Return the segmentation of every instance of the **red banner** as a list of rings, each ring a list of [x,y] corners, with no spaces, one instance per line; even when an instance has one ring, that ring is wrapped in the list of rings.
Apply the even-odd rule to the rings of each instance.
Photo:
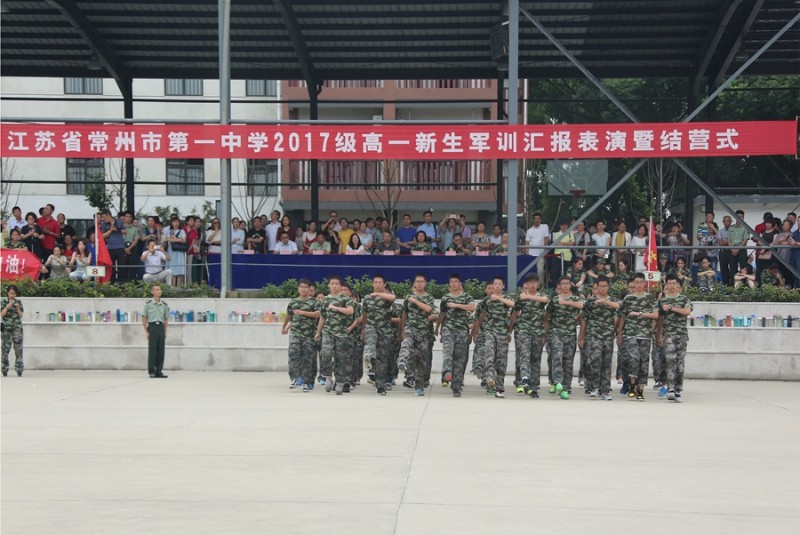
[[[39,258],[31,252],[25,249],[0,249],[0,277],[4,280],[16,280],[24,278],[38,279],[41,263]]]
[[[104,158],[199,158],[369,160],[391,159],[396,160],[575,159],[789,155],[797,155],[797,121],[792,121],[747,122],[550,125],[307,125],[198,125],[0,124],[0,154],[4,157]]]

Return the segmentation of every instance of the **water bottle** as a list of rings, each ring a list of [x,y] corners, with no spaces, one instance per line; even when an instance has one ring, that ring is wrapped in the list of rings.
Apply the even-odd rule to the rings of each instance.
[[[209,318],[210,322],[216,322],[216,314],[213,310],[209,312]]]
[[[787,325],[785,325],[789,328],[792,328],[792,322],[793,320],[791,315],[788,315],[786,321],[787,321]]]

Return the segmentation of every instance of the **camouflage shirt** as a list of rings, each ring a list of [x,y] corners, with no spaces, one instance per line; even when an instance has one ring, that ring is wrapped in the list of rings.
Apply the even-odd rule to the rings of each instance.
[[[393,303],[379,297],[366,296],[362,301],[362,312],[367,313],[367,324],[381,332],[386,332],[391,330],[393,326],[391,322]]]
[[[573,265],[567,268],[565,276],[569,277],[573,286],[578,284],[585,272],[584,270],[577,270]]]
[[[405,329],[418,335],[427,336],[431,333],[432,324],[428,316],[436,313],[434,297],[427,293],[420,296],[412,293],[404,300],[403,309],[407,316],[405,324]],[[433,309],[429,312],[425,312],[415,304],[409,301],[409,297],[414,297]]]
[[[636,316],[632,317],[628,315],[632,312],[649,313],[656,311],[657,307],[656,299],[650,293],[646,293],[639,297],[634,294],[627,294],[622,302],[622,305],[619,311],[620,316],[624,317],[625,321],[622,336],[627,337],[644,338],[651,339],[653,335],[653,320],[645,317]]]
[[[307,312],[313,312],[319,310],[319,302],[313,298],[301,299],[300,297],[291,299],[287,306],[286,314],[291,324],[290,334],[294,336],[312,338],[315,334],[318,323],[318,319],[295,314],[295,310],[301,310]]]
[[[9,331],[22,330],[22,319],[17,311],[17,306],[11,306],[8,310],[6,314],[2,319],[2,323],[4,330]],[[9,303],[9,299],[3,296],[0,300],[0,309],[4,309]],[[16,299],[16,304],[18,304],[20,309],[24,314],[24,308],[22,302],[18,299]]]
[[[432,252],[432,247],[430,243],[426,242],[418,243],[420,242],[415,242],[410,249],[413,251],[422,251],[428,253]]]
[[[390,306],[390,319],[401,318],[403,310],[403,303],[397,300]],[[395,334],[396,334],[398,327],[398,323],[391,323],[392,328]]]
[[[363,311],[361,303],[355,301],[351,301],[354,309],[354,315],[349,317],[349,321],[347,324],[348,328],[355,320],[361,317]],[[358,340],[360,340],[361,328],[358,326],[351,331],[350,330],[349,336]]]
[[[344,314],[337,311],[333,311],[328,308],[331,304],[340,307],[354,306],[355,304],[351,299],[342,295],[337,296],[329,295],[322,300],[320,307],[320,312],[325,321],[322,332],[339,338],[348,336],[347,329],[353,321],[353,316]]]
[[[555,294],[551,299],[546,308],[550,316],[549,323],[549,334],[557,336],[572,336],[576,335],[577,318],[581,311],[574,307],[559,304],[559,295]],[[568,301],[578,302],[582,302],[581,297],[570,295],[563,298]]]
[[[448,292],[440,301],[440,309],[445,315],[443,322],[443,326],[455,331],[467,331],[469,328],[470,317],[471,313],[468,311],[460,309],[451,309],[447,307],[448,302],[463,305],[468,305],[473,302],[473,298],[464,291],[458,296],[454,296]]]
[[[688,337],[687,322],[687,317],[673,312],[664,311],[662,305],[672,306],[675,308],[693,308],[691,301],[683,294],[679,294],[673,297],[664,296],[658,303],[659,313],[663,318],[662,336],[666,337],[679,336]]]
[[[586,320],[586,334],[593,337],[614,339],[615,331],[615,321],[618,316],[618,311],[602,304],[598,304],[598,298],[591,297],[586,300],[584,308],[584,312]],[[605,301],[616,302],[620,302],[616,298],[609,296]]]
[[[515,304],[514,311],[518,313],[514,329],[515,332],[529,334],[535,336],[542,336],[545,334],[543,318],[547,304],[542,302],[527,300],[523,300],[518,297]],[[539,291],[536,295],[542,297],[548,297],[547,293]]]
[[[508,335],[508,330],[509,318],[512,307],[509,307],[500,300],[492,300],[490,296],[486,296],[483,301],[482,313],[484,314],[482,325],[486,332],[501,335]],[[509,295],[503,293],[502,298],[512,300]]]
[[[761,281],[761,286],[778,286],[779,282],[778,277],[771,275],[768,270],[764,270],[761,274],[760,283]]]

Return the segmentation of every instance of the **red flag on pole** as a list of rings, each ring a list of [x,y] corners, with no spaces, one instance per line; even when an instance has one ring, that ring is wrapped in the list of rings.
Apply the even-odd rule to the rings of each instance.
[[[645,263],[646,271],[653,272],[658,271],[658,258],[656,240],[656,235],[652,217],[650,218],[649,233],[646,256],[645,259]]]
[[[98,282],[108,282],[111,278],[113,265],[107,247],[105,240],[101,233],[99,222],[96,219],[95,240],[95,248],[96,254],[95,265],[106,267],[106,275],[103,277],[98,279]]]

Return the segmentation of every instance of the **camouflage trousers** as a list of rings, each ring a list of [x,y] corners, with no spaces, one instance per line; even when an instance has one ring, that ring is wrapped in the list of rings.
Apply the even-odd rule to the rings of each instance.
[[[587,375],[587,370],[589,355],[585,348],[578,348],[579,356],[579,378],[586,379]]]
[[[358,383],[363,375],[363,356],[364,344],[359,340],[361,339],[352,337],[353,343],[351,358],[350,369],[352,373],[352,378],[351,383]]]
[[[683,381],[685,362],[688,340],[688,336],[670,336],[662,338],[663,345],[662,346],[666,359],[666,383],[670,389],[680,392],[683,390]]]
[[[305,384],[313,383],[315,373],[313,369],[313,361],[316,356],[316,344],[312,337],[290,335],[288,351],[289,377],[293,381],[297,380],[300,376]]]
[[[15,369],[19,374],[24,370],[23,353],[23,331],[20,327],[20,329],[3,330],[2,341],[2,372],[7,373],[9,369],[9,356],[12,345],[13,345],[15,356]]]
[[[551,369],[551,381],[555,384],[562,384],[566,391],[571,391],[571,384],[573,373],[573,364],[577,341],[576,335],[575,334],[564,336],[553,335],[548,341],[548,353],[550,357]]]
[[[480,329],[475,339],[475,344],[473,352],[473,363],[472,367],[473,371],[480,371],[482,373],[485,367],[485,354],[486,350],[485,343],[485,333]]]
[[[517,363],[517,367],[519,371],[519,375],[518,382],[525,376],[529,379],[531,387],[538,388],[540,383],[541,367],[541,360],[544,344],[542,335],[532,335],[528,333],[515,332],[515,347]]]
[[[390,364],[393,360],[395,348],[394,333],[391,331],[379,331],[371,325],[367,324],[365,327],[365,338],[363,354],[364,365],[375,377],[375,382],[376,386],[381,386],[388,382],[391,382],[390,368]]]
[[[321,346],[321,342],[319,341],[313,340],[314,343],[312,361],[312,376],[316,376],[318,372],[319,366],[319,353]]]
[[[451,390],[460,390],[463,386],[465,372],[469,356],[470,335],[468,331],[458,331],[445,327],[442,330],[441,338],[443,346],[443,373],[448,371],[452,372]]]
[[[353,340],[350,336],[337,337],[323,332],[320,353],[320,371],[321,375],[327,378],[334,376],[341,382],[349,382],[352,377],[352,371],[351,367],[353,350]]]
[[[613,338],[607,337],[603,337],[587,336],[582,353],[587,356],[585,383],[586,389],[590,391],[598,389],[601,394],[606,394],[610,392],[611,364],[613,355],[614,343]]]
[[[666,353],[665,355],[664,344],[660,345],[654,344],[651,350],[652,370],[655,383],[667,384]]]
[[[504,391],[504,380],[507,368],[508,360],[509,338],[509,334],[499,334],[488,332],[485,335],[485,364],[484,379],[494,378],[496,385],[496,391]]]
[[[426,376],[429,377],[430,371],[428,364],[428,355],[430,344],[429,336],[407,331],[401,343],[398,361],[405,361],[408,367],[409,380],[413,379],[416,387],[423,388]]]
[[[649,372],[649,365],[651,346],[651,340],[643,338],[627,337],[622,340],[625,352],[625,360],[622,367],[623,376],[628,379],[625,380],[636,379],[636,383],[643,385],[647,384]]]

